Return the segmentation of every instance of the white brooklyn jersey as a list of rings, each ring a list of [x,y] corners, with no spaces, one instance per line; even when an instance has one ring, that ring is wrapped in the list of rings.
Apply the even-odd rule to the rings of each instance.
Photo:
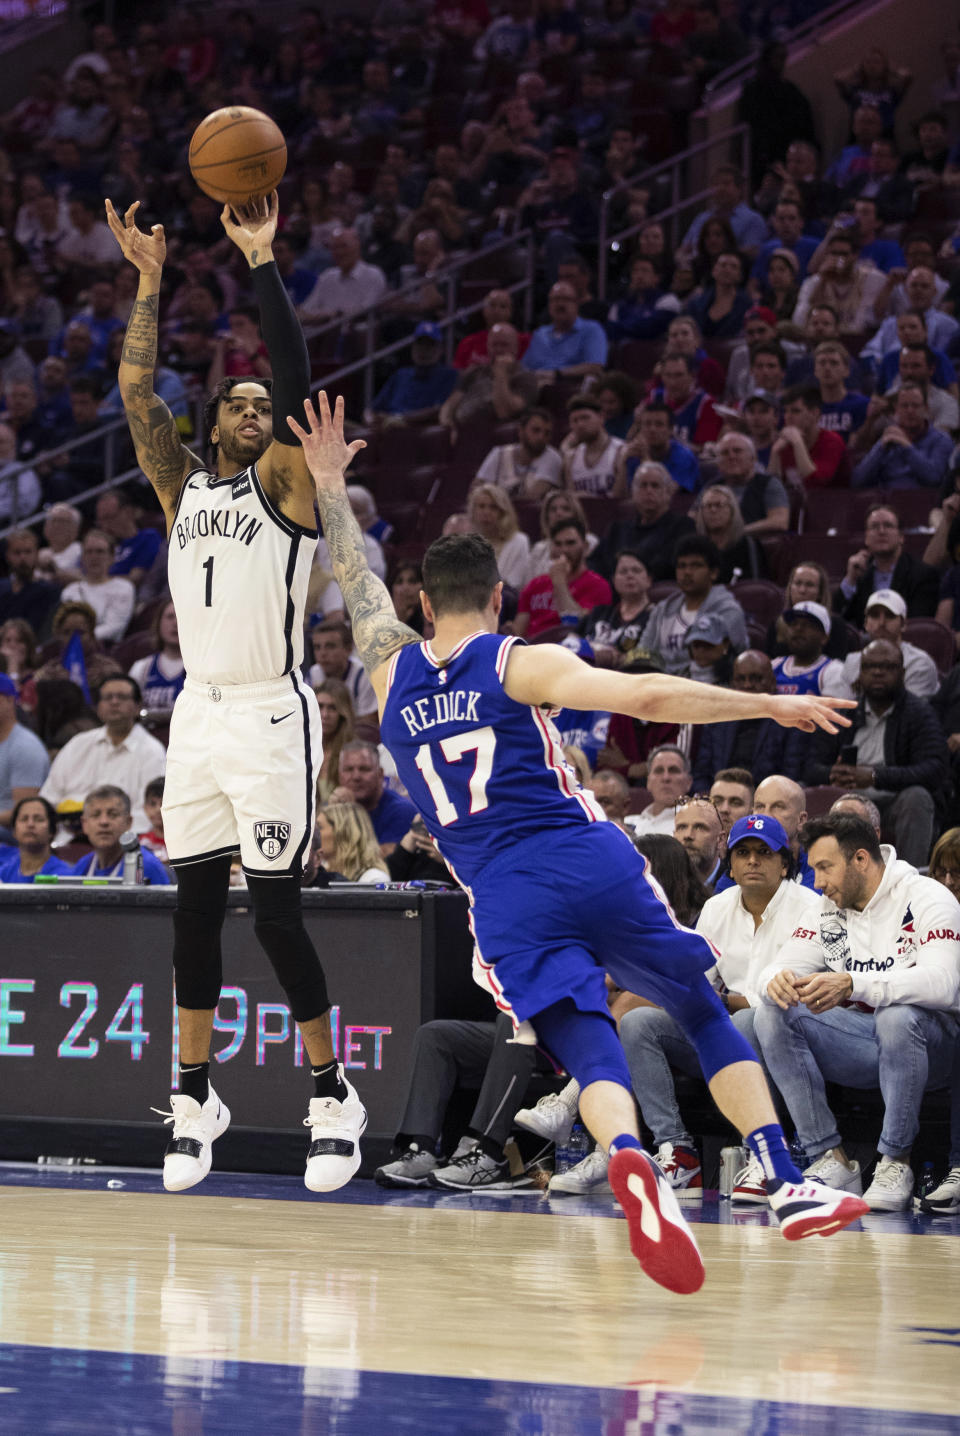
[[[168,580],[177,615],[181,650],[188,678],[216,685],[244,685],[280,679],[302,664],[304,612],[309,577],[318,535],[286,517],[264,492],[255,464],[233,477],[220,478],[200,468],[189,473],[183,484],[168,541]]]

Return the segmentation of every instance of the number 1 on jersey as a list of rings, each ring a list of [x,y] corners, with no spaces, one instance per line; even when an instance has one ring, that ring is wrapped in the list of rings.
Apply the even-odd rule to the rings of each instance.
[[[469,781],[470,803],[470,815],[485,810],[488,806],[486,787],[492,772],[497,735],[492,727],[487,726],[441,740],[438,745],[447,764],[459,762],[464,754],[472,751],[476,753],[475,767]],[[435,767],[430,743],[425,743],[418,749],[415,762],[426,783],[436,807],[437,819],[442,826],[449,826],[461,816],[451,800]]]
[[[214,556],[212,555],[201,565],[206,574],[205,591],[205,607],[212,607],[212,594],[213,572]]]

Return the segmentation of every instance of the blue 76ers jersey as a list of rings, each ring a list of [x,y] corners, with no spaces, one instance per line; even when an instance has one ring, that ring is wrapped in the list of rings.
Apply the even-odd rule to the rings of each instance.
[[[574,772],[565,760],[556,729],[546,712],[515,702],[504,692],[503,681],[510,649],[520,640],[479,632],[463,640],[443,663],[436,658],[429,642],[403,647],[391,661],[380,735],[395,760],[399,776],[459,882],[469,887],[487,864],[514,844],[553,830],[581,827],[606,818],[592,796],[584,793]]]

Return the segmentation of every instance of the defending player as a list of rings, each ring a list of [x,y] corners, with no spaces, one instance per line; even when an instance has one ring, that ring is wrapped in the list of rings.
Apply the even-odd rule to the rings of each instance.
[[[305,596],[317,538],[313,487],[302,450],[287,426],[287,417],[309,392],[309,361],[303,335],[271,255],[279,205],[275,192],[268,201],[221,213],[224,229],[249,262],[274,381],[224,379],[204,411],[216,460],[211,472],[181,442],[174,418],[152,389],[157,355],[158,298],[166,246],[162,226],[138,230],[134,203],[121,221],[107,199],[107,220],[123,252],[141,273],[122,353],[118,380],[139,462],[157,494],[167,519],[169,584],[176,608],[187,677],[172,718],[163,808],[166,843],[178,880],[173,954],[180,1033],[180,1092],[171,1097],[172,1136],[165,1153],[163,1179],[167,1190],[189,1189],[210,1172],[212,1143],[227,1127],[230,1114],[209,1085],[209,1049],[222,975],[220,942],[229,885],[230,856],[239,849],[254,910],[256,934],[276,972],[312,1063],[315,1091],[305,1123],[312,1129],[304,1182],[313,1191],[336,1190],[358,1170],[365,1111],[334,1057],[325,976],[301,919],[300,878],[313,832],[316,779],[322,757],[320,718],[314,693],[300,678]]]
[[[332,416],[321,392],[318,417],[307,403],[308,431],[293,421],[313,477],[335,576],[352,615],[355,641],[378,696],[382,733],[403,781],[445,857],[470,896],[479,978],[516,1022],[531,1024],[537,1039],[581,1085],[580,1112],[597,1141],[610,1152],[609,1181],[626,1214],[634,1253],[652,1279],[676,1292],[696,1291],[704,1278],[700,1253],[665,1177],[641,1148],[627,1064],[605,1001],[604,968],[618,986],[639,993],[671,1012],[694,1042],[714,1099],[763,1163],[772,1206],[788,1239],[835,1231],[868,1211],[861,1199],[804,1180],[792,1162],[759,1065],[704,975],[715,955],[706,940],[679,925],[629,839],[596,808],[564,761],[548,710],[570,707],[618,711],[654,721],[699,722],[765,717],[807,730],[847,725],[842,700],[742,694],[663,675],[635,676],[590,668],[560,645],[530,646],[496,634],[502,589],[492,546],[476,535],[438,539],[424,558],[422,604],[436,636],[427,643],[397,620],[387,590],[368,570],[362,538],[347,501],[343,473],[362,441],[344,443],[342,399]]]

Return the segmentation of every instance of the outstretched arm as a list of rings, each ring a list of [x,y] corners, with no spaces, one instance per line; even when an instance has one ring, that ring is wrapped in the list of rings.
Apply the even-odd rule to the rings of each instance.
[[[369,570],[363,537],[347,498],[344,473],[355,453],[366,446],[362,439],[346,444],[343,434],[344,408],[342,396],[338,396],[332,416],[325,391],[319,391],[317,413],[308,399],[304,405],[308,427],[304,428],[290,417],[289,426],[301,441],[306,464],[313,479],[324,536],[327,541],[333,572],[350,614],[355,645],[376,692],[381,711],[386,692],[386,663],[398,649],[410,643],[420,643],[420,636],[397,618],[392,601],[384,583]]]
[[[314,528],[314,487],[301,448],[289,427],[290,414],[299,414],[310,389],[310,361],[301,326],[278,271],[272,250],[279,214],[277,191],[268,197],[240,206],[225,205],[220,216],[224,229],[246,258],[260,313],[261,328],[269,357],[272,374],[271,406],[272,414],[272,442],[258,463],[260,478],[271,497],[288,517],[306,528]]]
[[[504,683],[507,694],[516,701],[533,706],[570,707],[617,712],[654,722],[703,723],[769,718],[783,726],[812,731],[817,727],[832,733],[851,724],[841,710],[857,706],[851,700],[744,693],[668,675],[628,675],[610,670],[594,669],[560,645],[541,645],[529,648],[515,648],[510,655]]]
[[[155,224],[149,235],[138,229],[135,216],[140,201],[132,203],[121,222],[109,198],[105,202],[107,221],[125,256],[141,272],[138,292],[127,327],[118,374],[119,387],[138,461],[158,497],[169,522],[173,515],[183,478],[190,469],[199,466],[199,461],[182,443],[176,422],[165,403],[154,392],[154,372],[157,361],[159,291],[165,252],[164,227]]]

